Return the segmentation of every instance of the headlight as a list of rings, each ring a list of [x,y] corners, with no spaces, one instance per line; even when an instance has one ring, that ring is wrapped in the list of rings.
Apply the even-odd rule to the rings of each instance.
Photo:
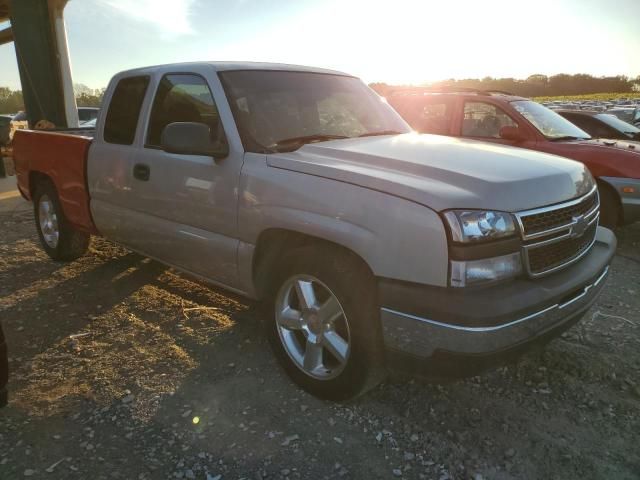
[[[451,260],[451,286],[456,287],[464,287],[472,284],[500,280],[516,276],[522,271],[522,265],[520,252],[502,256],[478,260],[461,261],[455,260]]]
[[[449,226],[452,236],[454,242],[466,243],[492,240],[515,235],[516,231],[515,223],[513,217],[510,213],[494,211],[468,210],[453,210],[445,213],[444,216]]]

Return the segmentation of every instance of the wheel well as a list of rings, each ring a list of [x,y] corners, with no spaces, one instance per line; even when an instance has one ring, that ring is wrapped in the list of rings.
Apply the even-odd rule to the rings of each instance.
[[[38,185],[44,182],[49,182],[53,183],[52,179],[47,175],[41,172],[37,171],[31,171],[29,174],[29,194],[32,199],[36,191]]]
[[[352,257],[363,265],[369,273],[373,274],[366,261],[352,250],[342,245],[317,237],[285,229],[275,228],[266,230],[260,234],[257,242],[252,264],[253,280],[258,298],[265,298],[269,293],[270,281],[275,271],[275,266],[284,253],[291,250],[312,245],[324,245],[341,251]]]
[[[623,222],[623,212],[621,200],[617,190],[608,183],[601,180],[597,180],[598,190],[607,192],[616,204],[618,217],[617,220],[617,225],[621,225]]]

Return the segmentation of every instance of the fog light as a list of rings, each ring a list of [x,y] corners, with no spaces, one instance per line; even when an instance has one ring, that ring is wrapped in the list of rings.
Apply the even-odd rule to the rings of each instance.
[[[479,260],[463,261],[451,260],[451,286],[458,287],[465,287],[473,284],[496,281],[516,276],[522,272],[522,265],[520,252],[507,255]]]

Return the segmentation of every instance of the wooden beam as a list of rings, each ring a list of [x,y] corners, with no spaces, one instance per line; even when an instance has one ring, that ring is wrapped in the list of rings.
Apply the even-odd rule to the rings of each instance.
[[[2,45],[8,43],[13,42],[14,38],[13,35],[13,31],[11,27],[9,27],[3,30],[0,30],[0,45]]]
[[[0,0],[0,22],[3,22],[8,20],[10,16],[10,4],[9,0]]]

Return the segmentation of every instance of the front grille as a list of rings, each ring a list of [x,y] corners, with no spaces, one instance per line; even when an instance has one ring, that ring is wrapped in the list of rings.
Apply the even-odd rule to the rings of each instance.
[[[590,248],[595,238],[597,225],[595,222],[582,236],[575,238],[570,238],[558,241],[550,244],[529,249],[527,253],[529,269],[532,274],[540,274],[557,268],[583,255]]]
[[[522,225],[526,236],[535,234],[567,225],[571,223],[574,217],[587,214],[598,204],[598,198],[597,191],[594,191],[585,197],[578,203],[572,205],[551,210],[546,210],[539,213],[534,213],[522,217]]]
[[[594,243],[598,223],[599,211],[599,199],[597,190],[595,186],[588,194],[578,199],[565,203],[519,213],[516,214],[520,224],[523,242],[523,256],[526,270],[530,276],[535,277],[549,273],[572,263],[585,254]]]

